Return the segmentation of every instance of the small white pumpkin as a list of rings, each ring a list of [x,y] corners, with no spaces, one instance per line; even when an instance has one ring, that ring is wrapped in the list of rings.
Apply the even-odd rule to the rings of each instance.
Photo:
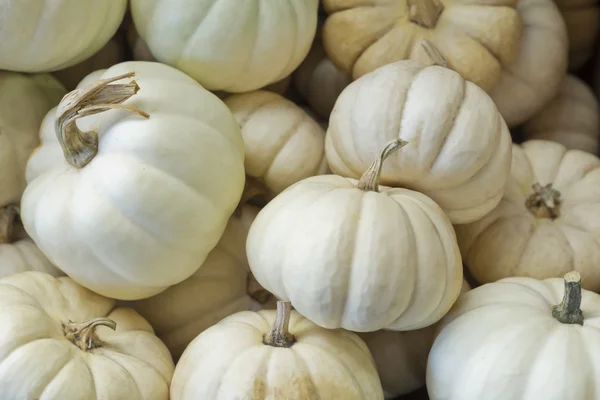
[[[568,75],[563,82],[558,96],[544,107],[542,111],[524,125],[522,130],[526,140],[537,139],[556,141],[571,149],[578,149],[594,154],[598,154],[600,137],[599,104],[592,90],[582,81],[574,75]]]
[[[382,400],[383,394],[371,355],[366,345],[356,334],[342,330],[329,330],[321,328],[292,310],[288,302],[278,302],[277,311],[241,312],[228,317],[199,335],[186,350],[177,365],[171,387],[171,400],[186,400],[209,399],[213,400],[242,399],[254,400],[265,399],[307,400],[317,399]]]
[[[245,250],[247,234],[251,224],[258,212],[258,208],[243,204],[230,219],[222,238],[196,273],[184,281],[153,297],[131,303],[130,306],[147,319],[156,331],[157,335],[167,346],[174,357],[178,358],[189,344],[197,335],[226,317],[239,311],[250,310],[259,311],[268,302],[268,307],[273,308],[272,296],[257,284],[250,273]]]
[[[245,147],[245,170],[247,175],[263,183],[271,194],[276,194],[295,183],[305,178],[326,173],[328,169],[324,148],[325,130],[303,110],[292,102],[275,93],[264,91],[253,92],[229,96],[225,102],[240,125]]]
[[[258,89],[286,77],[292,73],[307,55],[316,30],[318,5],[318,0],[293,0],[279,1],[261,0],[233,1],[211,0],[202,1],[176,0],[131,0],[132,15],[137,30],[151,52],[159,61],[173,66],[188,74],[210,90],[221,90],[229,92],[244,92]]]
[[[535,399],[554,400],[598,398],[598,370],[600,366],[600,295],[581,289],[581,281],[578,272],[569,272],[564,279],[553,278],[540,281],[529,278],[508,278],[476,288],[461,297],[441,323],[441,330],[436,338],[429,356],[427,371],[427,388],[431,400],[489,400],[493,399],[512,400]]]
[[[600,28],[600,5],[598,0],[554,0],[560,10],[565,21],[569,38],[569,66],[571,70],[575,70],[583,66],[591,57],[594,51],[596,42]]]
[[[167,400],[169,396],[169,386],[174,368],[173,362],[167,348],[153,333],[151,326],[133,310],[116,307],[115,300],[105,298],[85,289],[67,277],[55,278],[42,272],[25,272],[0,280],[0,399],[67,399],[71,400],[112,399]]]
[[[426,66],[413,61],[400,61],[385,66],[363,76],[346,87],[338,99],[330,118],[326,141],[327,160],[332,171],[342,176],[358,178],[385,143],[399,136],[410,143],[400,152],[391,156],[382,170],[381,183],[385,185],[406,187],[424,193],[439,204],[453,223],[465,223],[481,218],[496,206],[502,197],[504,185],[509,173],[512,141],[507,127],[490,97],[476,85],[463,79],[458,73],[440,66]],[[437,60],[434,49],[424,42]]]
[[[38,0],[26,1],[0,0],[0,69],[23,72],[42,72],[63,69],[81,62],[100,50],[116,32],[125,14],[127,7],[127,0]]]
[[[25,174],[27,160],[40,141],[39,136],[39,127],[48,110],[55,106],[67,92],[55,78],[48,74],[27,75],[13,72],[0,71],[0,207],[19,202],[26,185]]]
[[[290,301],[298,312],[322,327],[332,329],[340,327],[358,332],[374,331],[379,329],[412,330],[432,325],[446,313],[459,295],[462,281],[462,263],[452,226],[440,207],[425,195],[406,189],[379,187],[378,183],[383,160],[407,142],[397,139],[386,145],[359,181],[335,175],[316,176],[300,181],[277,196],[261,210],[250,229],[247,242],[247,254],[252,273],[260,285],[280,299]]]
[[[481,283],[487,283],[511,276],[523,276],[541,279],[562,276],[569,271],[576,270],[583,276],[584,288],[596,291],[600,290],[600,275],[597,270],[600,263],[600,174],[600,158],[579,150],[569,150],[559,143],[540,140],[533,140],[513,147],[513,157],[511,173],[503,199],[493,211],[478,221],[468,224],[454,226],[463,259],[475,279]]]
[[[226,106],[216,97],[183,73],[163,64],[146,62],[125,62],[112,67],[103,73],[104,80],[72,92],[62,101],[57,110],[46,117],[42,129],[42,145],[29,160],[27,176],[28,185],[21,204],[22,219],[27,232],[50,260],[74,280],[97,293],[122,300],[134,300],[152,296],[192,275],[218,242],[240,198],[244,185],[244,146],[237,123]],[[135,72],[139,82],[116,84],[110,83],[131,76]],[[131,111],[143,115],[151,115],[148,119],[133,115]]]

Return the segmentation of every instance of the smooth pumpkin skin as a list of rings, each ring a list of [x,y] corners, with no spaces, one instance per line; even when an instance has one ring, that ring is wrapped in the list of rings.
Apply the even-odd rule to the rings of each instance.
[[[325,50],[334,63],[345,72],[356,79],[387,64],[408,59],[427,63],[428,58],[420,44],[421,40],[429,40],[439,49],[451,68],[487,91],[494,87],[500,76],[503,64],[511,62],[517,57],[523,28],[520,16],[515,7],[518,0],[473,0],[469,1],[441,0],[444,8],[435,25],[429,28],[411,21],[408,2],[404,0],[323,0],[324,7],[329,16],[325,22],[323,34]]]
[[[581,307],[584,317],[583,326],[575,324],[564,324],[553,318],[551,311],[552,306],[561,303],[564,291],[563,279],[553,278],[541,281],[529,278],[508,278],[476,288],[462,296],[441,322],[441,330],[434,343],[428,359],[427,378],[427,388],[431,400],[487,400],[496,399],[511,400],[534,399],[560,400],[567,399],[597,399],[597,369],[600,364],[600,295],[583,289]]]
[[[584,288],[596,291],[600,290],[600,274],[597,267],[600,262],[600,194],[596,189],[600,184],[600,158],[579,150],[569,150],[559,143],[540,140],[531,140],[520,145],[514,145],[511,176],[507,184],[505,194],[497,208],[480,220],[470,224],[456,225],[455,229],[464,262],[479,283],[487,283],[511,276],[524,276],[539,279],[562,276],[573,269],[581,274]],[[537,182],[543,185],[551,183],[561,194],[560,216],[555,219],[535,217],[525,206],[525,201],[533,192],[531,186]]]
[[[127,0],[32,0],[26,1],[0,0],[0,69],[23,72],[48,72],[66,68],[81,62],[100,50],[116,32],[125,14],[127,7]]]
[[[26,186],[25,171],[28,158],[39,143],[39,127],[45,115],[53,106],[57,105],[66,92],[65,88],[54,78],[48,74],[28,75],[0,70],[0,207],[13,203],[18,203]]]
[[[104,78],[134,71],[141,91],[126,102],[151,114],[148,120],[116,109],[76,121],[81,130],[98,130],[100,143],[98,155],[85,167],[78,170],[67,163],[56,137],[52,112],[45,118],[42,128],[42,145],[32,156],[28,164],[27,179],[29,183],[21,205],[22,219],[28,233],[52,262],[77,282],[100,294],[123,300],[134,300],[152,296],[192,275],[216,245],[239,201],[244,185],[244,147],[237,123],[225,105],[215,96],[183,73],[163,64],[146,62],[125,62],[112,67],[102,74]]]
[[[462,262],[450,222],[439,206],[426,196],[414,191],[380,186],[380,192],[366,192],[356,187],[358,181],[335,175],[325,175],[308,178],[295,184],[277,196],[260,211],[250,229],[246,249],[251,270],[259,284],[281,300],[289,300],[297,311],[317,324],[329,329],[342,328],[358,332],[374,331],[379,329],[404,330],[418,329],[433,324],[443,316],[458,297],[462,281]]]
[[[358,179],[385,143],[399,137],[410,143],[390,157],[383,166],[381,181],[384,185],[406,187],[426,194],[442,207],[453,223],[465,223],[481,218],[495,207],[502,197],[504,184],[509,174],[512,141],[507,127],[493,102],[485,92],[450,69],[437,66],[426,66],[413,61],[401,61],[383,67],[356,80],[345,89],[337,100],[329,121],[325,146],[328,163],[333,173]]]
[[[575,70],[583,66],[591,57],[594,51],[596,41],[600,28],[600,6],[598,0],[554,0],[561,12],[566,24],[569,38],[569,69]]]
[[[230,109],[240,126],[245,145],[245,166],[246,174],[262,182],[271,194],[276,194],[295,183],[305,178],[326,173],[328,169],[324,148],[325,130],[301,108],[292,102],[275,93],[264,91],[256,91],[248,93],[232,95],[226,98],[225,103]]]
[[[263,344],[263,336],[271,327],[275,318],[275,311],[265,310],[257,313],[246,311],[231,315],[198,336],[186,350],[177,365],[171,387],[171,400],[189,400],[204,399],[219,400],[242,399],[252,400],[273,399],[299,400],[334,399],[357,400],[383,400],[383,393],[371,355],[366,345],[356,334],[342,330],[329,330],[319,327],[293,310],[290,319],[289,332],[295,336],[297,342],[288,348],[278,348]]]
[[[34,398],[42,400],[66,399],[73,400],[126,400],[134,398],[142,400],[167,400],[169,387],[174,368],[173,362],[167,348],[154,334],[151,326],[133,310],[116,307],[115,301],[98,295],[82,287],[67,277],[55,278],[42,272],[25,272],[0,280],[0,399],[27,399]],[[96,329],[97,336],[103,343],[100,347],[85,351],[76,346],[64,336],[62,324],[70,322],[84,322],[99,317],[107,317],[117,323],[116,332],[102,326]]]
[[[573,75],[568,75],[563,82],[559,94],[553,101],[546,105],[542,111],[524,125],[522,130],[526,140],[538,139],[554,141],[563,144],[566,148],[583,150],[593,154],[598,154],[600,134],[600,123],[599,110],[600,106],[592,90],[581,80]]]
[[[251,0],[241,2],[236,0],[131,0],[131,10],[136,29],[147,44],[151,52],[159,61],[173,66],[188,74],[210,90],[221,90],[234,93],[255,90],[282,79],[292,73],[305,57],[308,52],[316,30],[318,5],[318,0],[289,0],[285,1]]]
[[[221,239],[197,272],[184,281],[153,297],[128,304],[150,322],[156,331],[157,335],[167,346],[174,357],[178,358],[193,339],[201,333],[224,318],[236,312],[248,310],[258,311],[264,307],[274,308],[273,300],[265,305],[250,297],[247,290],[250,271],[247,261],[245,247],[248,230],[259,210],[256,206],[245,205],[240,207],[240,213],[232,215]]]

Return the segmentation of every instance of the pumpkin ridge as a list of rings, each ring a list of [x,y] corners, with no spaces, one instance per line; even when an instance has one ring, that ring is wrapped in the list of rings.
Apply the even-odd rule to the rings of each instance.
[[[309,393],[314,393],[318,397],[314,400],[322,400],[318,390],[313,380],[313,376],[308,365],[300,353],[300,352],[293,351],[292,354],[296,362],[296,367],[302,375],[305,375],[309,378],[305,380],[310,383],[311,388],[306,391]]]
[[[274,153],[274,156],[266,163],[266,167],[262,175],[265,177],[268,175],[276,160],[279,154],[285,147],[294,137],[297,132],[298,128],[303,124],[305,120],[304,115],[302,115],[292,124],[291,124],[287,131],[283,133],[283,140],[280,141],[280,144]]]

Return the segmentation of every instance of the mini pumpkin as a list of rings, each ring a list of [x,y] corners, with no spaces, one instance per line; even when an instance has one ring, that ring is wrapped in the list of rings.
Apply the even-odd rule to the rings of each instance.
[[[600,295],[581,289],[581,276],[575,271],[566,274],[564,279],[550,278],[542,281],[522,277],[508,278],[476,288],[462,296],[441,323],[441,330],[434,343],[428,359],[427,376],[427,389],[431,400],[451,399],[472,400],[500,399],[507,400],[538,399],[556,400],[571,399],[592,399],[597,397],[597,371],[600,366],[597,354],[600,331]]]
[[[114,399],[167,400],[169,396],[169,386],[174,368],[173,362],[167,348],[153,333],[151,326],[132,309],[116,307],[115,300],[103,297],[83,288],[68,277],[55,278],[42,272],[25,272],[0,280],[0,370],[0,399],[67,399],[71,400]]]
[[[600,193],[597,189],[600,185],[600,158],[579,150],[570,150],[558,143],[540,140],[531,140],[520,145],[514,145],[511,175],[507,183],[503,199],[495,209],[480,220],[469,224],[455,226],[458,241],[464,261],[475,279],[481,283],[488,283],[510,276],[523,276],[541,279],[562,276],[569,271],[576,270],[583,276],[584,287],[595,291],[600,290],[600,277],[597,267],[600,262]]]
[[[385,146],[359,181],[335,175],[316,176],[300,181],[277,196],[260,211],[250,229],[247,242],[247,254],[252,273],[260,285],[280,299],[290,301],[299,313],[321,326],[330,329],[343,328],[358,332],[373,331],[384,328],[394,330],[412,330],[432,325],[444,315],[458,297],[462,281],[462,263],[451,223],[438,205],[425,195],[411,190],[378,186],[383,160],[407,143],[397,138]]]
[[[599,104],[592,90],[582,81],[574,75],[568,75],[563,82],[559,94],[555,99],[545,106],[543,110],[531,120],[524,125],[522,130],[526,140],[537,139],[556,141],[571,149],[578,149],[594,154],[598,153],[600,133],[599,118]]]
[[[596,42],[600,28],[600,6],[598,0],[555,0],[555,1],[563,16],[566,24],[569,38],[569,67],[573,70],[580,68],[590,59],[594,51]]]
[[[329,330],[321,328],[291,309],[289,302],[278,302],[277,311],[241,312],[228,317],[199,335],[186,350],[177,365],[171,388],[171,400],[220,399],[282,399],[297,400],[320,399],[371,400],[383,399],[382,389],[368,348],[356,334],[341,330]]]
[[[216,97],[180,71],[162,64],[147,62],[126,62],[114,66],[104,72],[103,79],[66,95],[56,111],[46,117],[42,129],[42,145],[33,155],[28,164],[28,185],[21,204],[22,218],[27,232],[50,260],[74,280],[97,293],[122,300],[133,300],[149,297],[191,276],[218,242],[244,188],[243,143],[237,123],[226,106]],[[138,82],[112,83],[131,77],[135,72]]]
[[[458,73],[441,66],[428,66],[412,61],[400,61],[385,66],[354,81],[339,96],[329,121],[325,146],[328,163],[333,172],[346,177],[359,178],[377,152],[391,139],[400,137],[410,142],[403,150],[389,158],[381,172],[381,184],[406,187],[424,193],[439,204],[453,223],[465,223],[481,218],[495,207],[502,197],[504,185],[509,173],[512,142],[508,128],[490,97],[476,85],[463,79]],[[423,45],[430,49],[434,58],[440,59],[425,41]]]

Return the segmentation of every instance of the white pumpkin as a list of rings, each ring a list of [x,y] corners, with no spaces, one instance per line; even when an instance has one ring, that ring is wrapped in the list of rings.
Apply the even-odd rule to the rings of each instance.
[[[580,68],[590,59],[594,51],[596,42],[600,28],[600,5],[598,0],[554,0],[561,12],[566,24],[569,38],[569,67],[573,70]]]
[[[374,359],[382,385],[386,399],[395,399],[399,396],[415,391],[425,385],[427,358],[435,337],[437,324],[422,329],[400,332],[385,330],[358,334],[360,338],[364,340]],[[465,293],[471,289],[467,281],[463,280],[461,295]]]
[[[0,70],[0,207],[13,203],[18,203],[26,186],[25,171],[28,158],[39,142],[39,128],[45,114],[67,93],[60,83],[49,74],[27,75]]]
[[[53,263],[80,284],[102,295],[123,300],[134,300],[152,296],[191,276],[218,242],[240,198],[244,186],[243,143],[236,121],[223,103],[186,75],[166,65],[146,62],[125,62],[112,67],[103,74],[105,80],[96,82],[93,86],[71,92],[61,103],[56,112],[47,116],[42,127],[42,145],[33,155],[28,164],[27,179],[29,183],[21,204],[22,218],[27,232]],[[110,84],[135,72],[137,83]],[[149,119],[131,113],[148,114]]]
[[[67,277],[58,278],[39,272],[25,272],[0,280],[0,399],[67,399],[71,400],[112,399],[167,400],[169,396],[169,386],[174,368],[173,362],[167,348],[153,333],[151,326],[133,310],[125,308],[117,308],[114,300],[102,297],[83,288]]]
[[[579,273],[571,272],[564,279],[554,278],[541,281],[529,278],[509,278],[479,287],[462,296],[441,323],[442,328],[434,343],[428,359],[427,376],[427,388],[431,400],[511,400],[534,399],[554,400],[598,398],[598,369],[600,365],[600,295],[582,289]]]
[[[522,130],[526,140],[537,139],[556,141],[571,149],[579,149],[596,155],[599,149],[600,131],[599,104],[592,90],[582,81],[574,75],[568,75],[563,82],[558,96],[544,107],[542,111],[524,125]]]
[[[326,329],[343,328],[358,332],[373,331],[384,328],[394,330],[412,330],[432,325],[446,313],[459,295],[462,281],[462,263],[452,226],[440,207],[425,195],[406,189],[379,187],[378,180],[383,160],[406,142],[396,139],[385,146],[373,164],[358,181],[335,175],[316,176],[300,181],[277,196],[261,210],[251,227],[247,242],[247,254],[252,273],[260,285],[280,299],[289,300],[299,313]]]
[[[324,148],[325,132],[322,127],[297,105],[275,93],[264,91],[256,91],[248,93],[233,95],[227,98],[225,102],[240,125],[245,145],[245,169],[247,175],[263,183],[270,193],[276,194],[295,183],[305,178],[326,173],[328,169]]]
[[[278,1],[262,0],[234,1],[212,0],[201,1],[179,0],[131,0],[131,11],[136,28],[154,56],[161,62],[174,66],[188,74],[210,90],[222,90],[230,92],[243,92],[255,90],[282,79],[291,74],[307,55],[316,30],[318,5],[318,0],[296,0]]]
[[[184,350],[197,335],[226,317],[239,311],[250,310],[258,311],[264,307],[265,303],[273,297],[257,285],[250,272],[246,256],[245,247],[248,230],[258,211],[256,207],[244,205],[230,219],[222,238],[196,273],[184,281],[153,297],[131,303],[131,307],[137,311],[150,322],[159,337],[167,346],[175,358],[180,357]],[[274,307],[271,300],[269,307]]]
[[[475,279],[482,284],[513,276],[523,276],[541,279],[562,276],[569,271],[576,270],[583,276],[584,288],[600,291],[600,275],[598,269],[600,258],[600,161],[597,156],[578,150],[569,150],[562,145],[551,141],[533,140],[524,143],[520,146],[514,145],[511,175],[503,199],[492,212],[474,223],[454,226],[464,261]]]
[[[409,142],[407,146],[389,158],[382,170],[381,183],[385,185],[406,187],[424,193],[439,204],[453,223],[464,223],[480,219],[497,205],[503,194],[503,188],[509,173],[511,152],[511,137],[506,125],[489,96],[473,83],[464,80],[458,73],[440,66],[425,66],[413,61],[399,61],[385,66],[363,76],[346,87],[338,99],[330,118],[326,141],[327,159],[332,172],[346,177],[359,178],[373,158],[386,142],[399,137]]]
[[[101,49],[115,33],[124,17],[127,6],[127,0],[38,0],[26,1],[0,0],[0,69],[24,72],[39,72],[59,70],[72,66],[88,58]]]
[[[259,400],[264,399],[306,400],[311,399],[376,400],[383,399],[382,389],[369,350],[358,336],[348,331],[323,329],[290,309],[289,303],[278,302],[278,311],[242,312],[232,315],[199,335],[186,350],[176,367],[171,388],[171,400],[185,400],[208,399],[214,400],[237,399]]]

